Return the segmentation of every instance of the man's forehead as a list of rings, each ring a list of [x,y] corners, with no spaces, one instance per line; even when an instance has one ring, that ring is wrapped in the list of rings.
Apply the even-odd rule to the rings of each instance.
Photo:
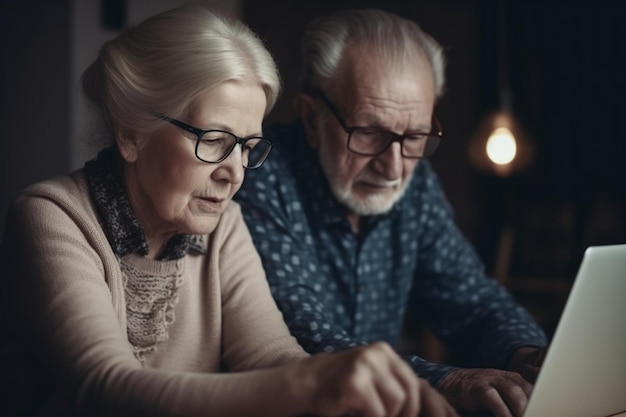
[[[375,122],[379,119],[385,119],[389,114],[406,113],[417,115],[431,112],[435,102],[434,87],[434,82],[430,74],[420,75],[416,72],[398,69],[394,71],[380,72],[372,72],[368,69],[355,73],[350,77],[339,83],[339,88],[334,95],[346,117],[357,117],[362,121],[368,121]]]
[[[347,52],[345,58],[340,67],[335,82],[335,86],[343,94],[357,95],[358,94],[388,96],[395,99],[399,99],[404,95],[434,95],[434,76],[429,61],[423,56],[419,59],[406,58],[400,62],[391,61],[378,53],[370,53],[365,48],[361,48]]]

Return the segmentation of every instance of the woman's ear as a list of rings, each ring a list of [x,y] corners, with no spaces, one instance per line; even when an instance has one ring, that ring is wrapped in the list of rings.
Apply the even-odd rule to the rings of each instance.
[[[133,163],[137,161],[138,155],[138,147],[136,139],[134,134],[127,130],[120,130],[116,133],[116,138],[117,146],[122,157],[126,162]]]
[[[311,96],[303,93],[299,93],[294,98],[294,107],[304,126],[306,135],[307,141],[312,148],[317,148],[319,144],[318,133],[319,135],[319,128],[318,124],[319,118],[316,110],[315,101]]]

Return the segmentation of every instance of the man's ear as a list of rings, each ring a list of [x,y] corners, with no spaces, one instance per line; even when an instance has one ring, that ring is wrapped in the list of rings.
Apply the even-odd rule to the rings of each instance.
[[[133,163],[137,161],[138,155],[138,147],[137,142],[134,135],[129,131],[119,129],[116,135],[116,140],[117,146],[122,157],[126,162]]]
[[[299,93],[294,98],[294,107],[304,126],[306,135],[307,141],[312,148],[317,148],[319,144],[318,133],[319,127],[317,123],[319,119],[317,113],[314,99],[309,95],[303,93]]]

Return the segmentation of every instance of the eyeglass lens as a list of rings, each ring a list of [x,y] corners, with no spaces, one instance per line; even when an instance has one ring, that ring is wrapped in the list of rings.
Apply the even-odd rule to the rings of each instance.
[[[393,141],[398,140],[401,142],[403,156],[417,158],[430,156],[434,152],[438,145],[440,140],[439,136],[432,134],[419,134],[407,136],[401,138],[391,132],[355,128],[351,133],[348,145],[350,150],[357,153],[365,155],[377,155],[383,153],[390,145]]]
[[[200,139],[197,144],[196,151],[196,156],[203,161],[212,163],[224,161],[232,152],[238,143],[241,144],[243,166],[247,168],[256,168],[264,161],[271,148],[271,143],[266,139],[254,137],[240,140],[234,135],[228,132],[222,131],[207,131]]]

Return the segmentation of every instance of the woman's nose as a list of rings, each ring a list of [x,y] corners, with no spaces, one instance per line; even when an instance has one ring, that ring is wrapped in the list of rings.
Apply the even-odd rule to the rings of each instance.
[[[217,168],[212,175],[215,179],[227,181],[234,184],[242,183],[244,175],[243,159],[242,148],[240,144],[236,144],[229,156],[223,161],[219,163]]]

